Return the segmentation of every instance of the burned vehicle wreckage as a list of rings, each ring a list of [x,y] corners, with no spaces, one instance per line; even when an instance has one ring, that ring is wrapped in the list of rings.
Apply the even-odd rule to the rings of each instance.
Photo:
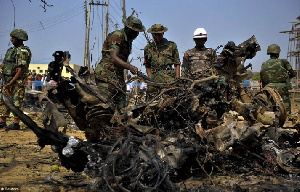
[[[211,65],[217,70],[200,72],[196,78],[181,78],[170,84],[156,84],[152,82],[160,91],[158,95],[146,101],[132,98],[133,103],[120,111],[116,110],[114,104],[101,89],[94,85],[88,84],[70,68],[66,66],[73,75],[71,81],[62,81],[55,90],[48,91],[48,101],[52,106],[56,102],[62,103],[80,130],[85,131],[87,140],[82,140],[59,132],[57,127],[47,124],[42,128],[15,107],[3,92],[2,98],[8,107],[37,135],[39,146],[51,145],[58,154],[62,165],[76,172],[85,172],[90,178],[96,178],[97,182],[92,184],[91,188],[95,190],[122,191],[176,191],[180,189],[177,183],[194,175],[210,177],[217,173],[226,174],[226,172],[241,173],[251,170],[259,174],[270,174],[285,173],[298,175],[300,171],[299,129],[300,125],[296,123],[291,127],[282,128],[288,115],[280,96],[275,90],[266,87],[254,96],[247,92],[241,85],[241,81],[247,74],[247,68],[252,65],[244,66],[245,61],[255,56],[260,47],[254,36],[238,45],[233,42],[228,42],[223,48],[216,62]]]

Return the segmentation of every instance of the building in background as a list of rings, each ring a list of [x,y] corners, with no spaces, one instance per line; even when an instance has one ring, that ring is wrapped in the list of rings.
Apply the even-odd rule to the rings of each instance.
[[[32,75],[34,73],[43,75],[46,74],[47,74],[48,66],[49,63],[45,64],[47,63],[30,63],[29,67],[29,71]],[[71,77],[71,73],[67,71],[65,67],[64,66],[62,72],[61,76],[66,78],[70,78]],[[70,67],[77,73],[78,73],[81,66],[74,64],[70,64]]]

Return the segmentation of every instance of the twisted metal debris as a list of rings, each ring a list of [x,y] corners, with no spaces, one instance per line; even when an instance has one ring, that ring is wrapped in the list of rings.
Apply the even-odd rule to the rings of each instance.
[[[90,190],[131,191],[175,191],[179,189],[176,183],[184,180],[189,177],[199,175],[211,178],[217,173],[225,174],[228,172],[243,173],[251,171],[262,174],[292,173],[296,175],[300,173],[299,131],[300,127],[299,123],[290,128],[282,128],[287,115],[279,94],[273,89],[265,88],[254,97],[241,87],[241,81],[247,74],[248,66],[244,67],[245,60],[253,58],[260,48],[254,36],[237,46],[232,42],[228,42],[221,53],[217,62],[212,64],[218,72],[210,76],[203,74],[198,74],[201,79],[192,79],[182,78],[168,84],[153,84],[161,92],[150,100],[139,101],[119,111],[115,110],[114,105],[97,86],[85,84],[72,69],[68,70],[73,74],[72,82],[75,86],[71,86],[68,81],[61,82],[56,89],[49,91],[48,98],[55,98],[65,106],[79,128],[85,132],[87,141],[65,135],[57,130],[47,130],[36,125],[31,119],[16,108],[9,101],[3,92],[2,98],[10,109],[16,113],[29,128],[33,130],[39,139],[40,146],[51,145],[59,155],[62,165],[77,172],[83,171],[91,177],[96,178],[96,182],[90,185]]]

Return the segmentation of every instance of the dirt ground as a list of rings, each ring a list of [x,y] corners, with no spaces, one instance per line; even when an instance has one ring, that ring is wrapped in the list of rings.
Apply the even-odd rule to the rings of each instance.
[[[37,138],[34,133],[23,124],[21,124],[22,129],[7,132],[3,129],[0,129],[0,191],[35,191],[33,192],[68,191],[74,192],[89,191],[86,186],[94,180],[82,173],[76,173],[61,166],[57,154],[51,150],[50,145],[42,149],[37,145]],[[179,184],[180,186],[188,191],[247,191],[251,192],[262,191],[300,192],[300,178],[293,175],[276,176],[272,175],[268,176],[263,176],[247,174],[235,175],[228,173],[225,175],[220,175],[212,177],[208,176],[204,178],[191,178]],[[84,133],[69,126],[66,134],[84,139]],[[30,117],[41,126],[40,118],[41,114],[37,113],[29,113]],[[10,124],[11,119],[7,122]]]
[[[61,166],[57,154],[53,152],[50,146],[46,146],[45,148],[41,149],[37,142],[37,138],[35,134],[23,124],[21,122],[21,130],[12,130],[7,132],[3,129],[0,129],[0,191],[41,191],[39,192],[48,191],[86,191],[85,188],[90,179],[83,173],[76,173]],[[72,135],[79,138],[84,139],[84,132],[68,128],[67,134]],[[42,127],[40,120],[41,114],[37,113],[30,113],[29,116],[38,124]],[[11,124],[9,119],[7,124]]]

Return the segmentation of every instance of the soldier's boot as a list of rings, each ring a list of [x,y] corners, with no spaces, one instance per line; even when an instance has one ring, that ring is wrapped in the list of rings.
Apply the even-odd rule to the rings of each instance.
[[[13,130],[20,130],[20,126],[19,123],[14,123],[10,125],[5,129],[6,131]]]
[[[7,122],[0,122],[0,129],[3,128],[5,128],[7,126],[6,123]]]

